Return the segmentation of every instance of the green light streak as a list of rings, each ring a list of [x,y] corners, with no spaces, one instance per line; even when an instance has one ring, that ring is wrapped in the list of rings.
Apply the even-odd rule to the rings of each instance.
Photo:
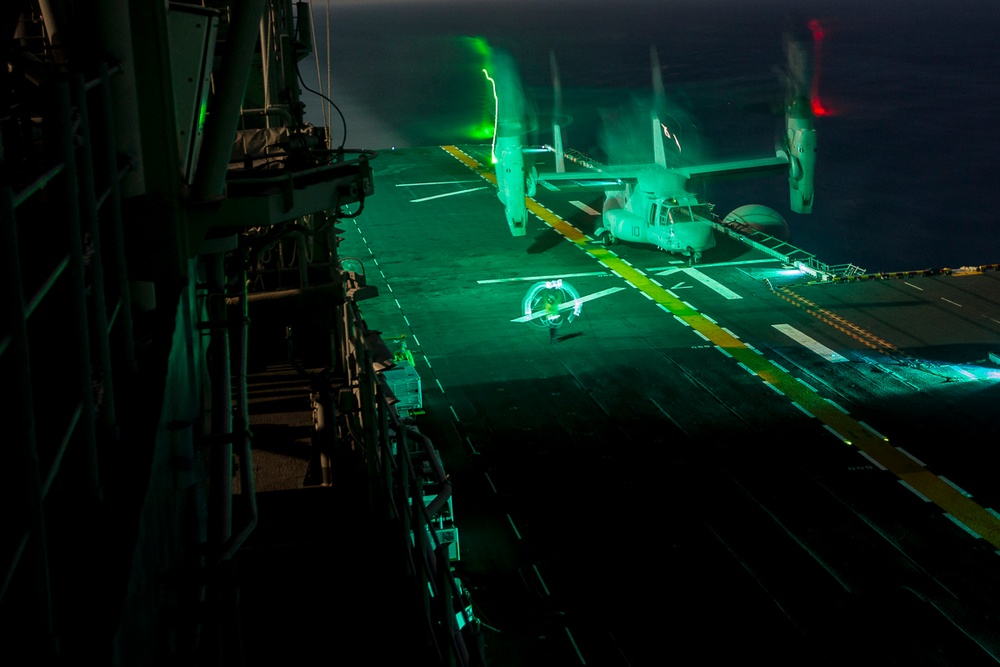
[[[499,102],[496,90],[496,83],[484,67],[482,71],[492,87],[492,92],[494,100],[494,118],[491,149],[491,159],[493,164],[497,163],[497,159],[495,154],[496,134],[498,123]]]
[[[202,132],[204,128],[207,115],[207,108],[208,102],[207,97],[202,100],[198,113],[197,128],[197,132],[200,133]]]

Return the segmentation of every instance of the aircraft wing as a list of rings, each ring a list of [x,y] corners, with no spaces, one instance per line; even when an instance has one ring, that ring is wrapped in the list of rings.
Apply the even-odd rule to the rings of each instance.
[[[705,178],[741,175],[771,171],[786,171],[789,166],[789,161],[785,153],[782,151],[773,157],[730,161],[726,162],[675,168],[670,170],[690,178]]]

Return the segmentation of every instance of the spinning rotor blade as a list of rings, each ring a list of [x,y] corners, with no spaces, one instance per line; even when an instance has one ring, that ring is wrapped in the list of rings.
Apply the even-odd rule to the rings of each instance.
[[[655,46],[650,46],[650,54],[652,77],[652,86],[654,94],[652,110],[652,122],[654,161],[657,165],[667,168],[666,155],[663,139],[662,123],[659,114],[665,109],[666,99],[662,77],[662,72],[657,51]]]
[[[556,164],[556,172],[560,173],[565,172],[565,162],[563,138],[561,125],[563,121],[561,83],[558,68],[554,51],[550,51],[550,65],[552,80],[554,97],[553,120],[553,139]]]

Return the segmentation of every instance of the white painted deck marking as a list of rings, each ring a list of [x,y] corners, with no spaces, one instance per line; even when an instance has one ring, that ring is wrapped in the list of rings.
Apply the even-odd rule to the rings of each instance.
[[[543,579],[537,566],[537,565],[533,564],[532,566],[535,573],[545,593],[545,595],[549,596],[551,595],[550,591],[547,586]]]
[[[560,311],[573,308],[578,304],[586,302],[621,291],[626,289],[623,287],[614,287],[562,303],[559,307]],[[526,315],[510,320],[512,322],[525,322],[545,316],[548,312],[543,309],[528,315]]]
[[[512,518],[509,513],[506,515],[518,540],[522,539],[521,535],[516,527]]]
[[[922,467],[926,467],[926,464],[915,456],[910,453],[901,447],[896,447],[897,450],[902,453],[909,458]]]
[[[535,276],[518,277],[494,279],[478,280],[476,284],[491,284],[522,281],[531,281],[552,280],[564,278],[578,277],[605,276],[610,274],[606,271],[597,271],[595,272],[589,272],[568,274]]]
[[[943,481],[964,496],[970,498],[972,497],[972,494],[963,489],[946,477],[942,475],[938,475],[938,478]]]
[[[799,403],[793,401],[792,404],[795,407],[808,417],[815,418],[815,415],[810,412]]]
[[[576,200],[568,202],[582,211],[591,215],[596,216],[601,215],[601,213],[584,203]]]
[[[862,450],[859,449],[858,452],[872,464],[879,469],[884,471],[888,469],[877,460]]]
[[[565,628],[566,633],[581,663],[585,665],[586,662],[583,656],[568,627]]]
[[[699,264],[698,267],[702,268],[746,265],[764,263],[780,263],[781,260],[774,258],[738,261]],[[653,267],[646,270],[652,273],[656,273],[659,275],[666,275],[683,269],[675,265],[670,267]],[[685,260],[674,260],[673,263],[678,264],[686,263]]]
[[[447,185],[465,183],[476,183],[481,182],[481,179],[471,179],[469,180],[443,181],[427,182],[409,183],[397,184],[396,187],[413,187],[433,185]]]
[[[956,302],[946,298],[942,297],[941,296],[941,300],[945,301],[960,308],[964,306]]]
[[[906,281],[904,281],[904,284],[919,291],[925,291],[921,288]]]
[[[977,533],[970,528],[961,521],[949,513],[945,512],[944,516],[950,520],[960,528],[972,536],[980,540],[982,536]]]
[[[495,494],[499,495],[497,489],[494,484],[488,473],[484,473],[487,480],[490,485],[490,486]]]
[[[703,284],[727,299],[731,300],[738,299],[742,299],[742,296],[733,291],[724,285],[698,270],[694,268],[681,269],[685,273]]]
[[[843,362],[849,361],[847,358],[820,343],[806,334],[788,324],[774,324],[773,327],[790,338],[832,363]]]
[[[925,502],[932,502],[929,498],[912,486],[905,481],[899,478],[898,482],[917,496]]]
[[[446,193],[410,200],[410,203],[416,203],[453,196],[456,195],[469,193],[487,189],[488,185],[480,187],[462,190]]]
[[[876,436],[884,441],[888,442],[889,439],[881,433],[865,422],[859,420],[858,423]]]

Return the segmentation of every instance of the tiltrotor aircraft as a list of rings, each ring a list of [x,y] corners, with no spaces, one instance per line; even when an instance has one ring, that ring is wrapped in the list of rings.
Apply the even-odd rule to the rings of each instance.
[[[806,59],[802,45],[789,41],[789,89],[785,105],[785,133],[773,156],[709,164],[669,165],[667,146],[677,140],[664,120],[672,120],[663,113],[665,96],[656,49],[651,47],[654,101],[648,119],[653,147],[653,162],[642,164],[607,165],[585,160],[582,168],[567,169],[561,129],[561,92],[555,57],[551,59],[555,97],[552,146],[525,147],[522,141],[529,123],[517,69],[509,55],[496,53],[493,64],[497,103],[497,117],[493,154],[500,201],[504,204],[511,234],[517,236],[525,235],[527,214],[525,198],[534,196],[538,181],[557,182],[571,187],[600,188],[606,193],[601,220],[593,236],[608,245],[618,240],[653,245],[668,252],[682,254],[694,262],[715,245],[712,222],[717,220],[708,205],[688,189],[689,180],[772,172],[788,173],[791,211],[808,214],[813,206],[816,145],[814,109],[809,80],[804,76]],[[725,219],[774,233],[775,224],[788,230],[781,215],[764,205],[749,205],[738,208]],[[554,171],[539,172],[534,158],[543,152],[555,154]]]

